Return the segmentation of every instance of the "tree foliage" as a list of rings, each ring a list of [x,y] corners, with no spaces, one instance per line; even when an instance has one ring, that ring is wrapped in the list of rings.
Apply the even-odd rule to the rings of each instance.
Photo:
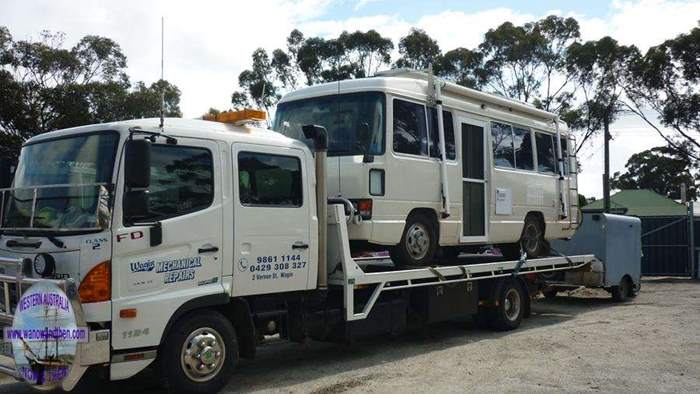
[[[606,126],[612,124],[623,110],[623,82],[629,71],[630,65],[640,55],[637,47],[620,45],[617,41],[607,36],[595,41],[590,41],[583,43],[573,43],[568,49],[567,58],[568,62],[567,66],[570,73],[579,83],[583,96],[582,104],[578,111],[580,117],[579,124],[585,131],[579,147],[592,136]]]
[[[489,30],[479,48],[484,60],[483,66],[488,88],[506,97],[534,103],[545,110],[556,112],[568,105],[573,96],[575,85],[567,68],[566,55],[568,48],[579,41],[580,35],[578,22],[572,18],[563,18],[552,15],[538,21],[517,26],[508,21],[493,29]]]
[[[23,40],[15,41],[6,27],[0,26],[0,96],[2,100],[0,107],[0,139],[3,156],[16,157],[22,142],[34,135],[61,128],[133,118],[158,116],[161,108],[161,91],[165,96],[165,116],[181,116],[179,105],[180,90],[166,81],[159,81],[148,86],[141,82],[132,86],[126,73],[126,58],[118,44],[109,38],[91,35],[83,37],[76,45],[69,49],[63,47],[65,37],[62,33],[42,32],[38,41]]]
[[[692,144],[695,149],[700,148],[700,143],[697,139],[697,134],[700,130],[700,27],[695,27],[689,33],[680,35],[648,50],[644,56],[640,56],[631,64],[626,83],[624,87],[628,100],[627,108],[639,116],[671,145],[679,150],[680,146],[674,143],[673,138],[679,138]],[[645,110],[652,110],[661,124],[676,133],[669,136],[648,117]],[[694,160],[700,159],[699,155],[693,155]]]
[[[678,199],[681,185],[685,183],[688,187],[688,198],[695,199],[696,193],[694,188],[697,171],[700,167],[697,161],[690,158],[686,152],[692,148],[689,142],[685,141],[677,143],[685,149],[680,151],[671,146],[662,146],[643,151],[632,155],[626,164],[626,171],[622,173],[616,172],[611,181],[611,187],[618,189],[650,189],[662,195]]]
[[[399,54],[402,56],[395,62],[395,67],[400,68],[407,68],[419,70],[425,70],[439,62],[441,55],[441,50],[436,40],[432,38],[424,31],[420,29],[412,28],[408,34],[399,40]]]
[[[293,30],[287,38],[287,49],[273,49],[271,58],[264,49],[260,48],[252,54],[252,67],[239,73],[239,86],[243,89],[233,94],[231,100],[234,108],[240,108],[253,104],[263,108],[270,108],[279,98],[280,92],[284,89],[296,89],[299,79],[305,79],[307,85],[353,78],[360,78],[372,75],[380,68],[389,64],[394,46],[391,40],[382,36],[373,29],[366,32],[357,31],[351,33],[344,31],[337,38],[327,39],[316,37],[305,38],[299,30]]]

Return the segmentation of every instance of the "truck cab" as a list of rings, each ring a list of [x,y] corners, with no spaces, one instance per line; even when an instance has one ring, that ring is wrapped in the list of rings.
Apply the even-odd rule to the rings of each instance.
[[[47,133],[31,139],[23,146],[12,188],[2,190],[0,258],[9,263],[0,266],[0,274],[10,278],[21,274],[28,284],[33,280],[75,280],[85,322],[91,330],[104,330],[112,334],[102,341],[103,357],[91,362],[110,363],[110,378],[125,379],[154,361],[156,350],[177,318],[196,306],[226,303],[232,297],[279,292],[302,291],[316,287],[317,225],[312,154],[305,144],[253,125],[167,118],[162,129],[157,118],[87,126]],[[8,279],[1,312],[4,324],[11,324],[18,294]],[[194,368],[192,372],[197,379],[208,376]]]

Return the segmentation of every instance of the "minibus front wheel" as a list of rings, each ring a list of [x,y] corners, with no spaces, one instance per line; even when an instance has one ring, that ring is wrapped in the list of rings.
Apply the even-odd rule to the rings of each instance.
[[[432,263],[436,253],[438,245],[438,237],[437,239],[438,227],[436,221],[423,212],[413,212],[407,219],[403,234],[399,244],[395,246],[390,250],[391,258],[396,267],[411,266],[426,266]]]

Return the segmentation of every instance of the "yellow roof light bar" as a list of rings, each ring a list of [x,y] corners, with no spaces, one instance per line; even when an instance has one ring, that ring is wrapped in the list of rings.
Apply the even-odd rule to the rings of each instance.
[[[261,121],[266,121],[267,116],[265,111],[252,109],[242,109],[244,110],[222,112],[222,113],[215,115],[208,114],[203,116],[204,120],[221,122],[223,123],[240,124]]]

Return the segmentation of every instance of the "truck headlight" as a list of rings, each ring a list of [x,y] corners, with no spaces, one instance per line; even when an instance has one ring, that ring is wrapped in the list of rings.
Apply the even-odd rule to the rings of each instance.
[[[33,262],[33,267],[35,272],[44,278],[53,276],[55,273],[55,260],[50,254],[44,253],[37,254]]]

